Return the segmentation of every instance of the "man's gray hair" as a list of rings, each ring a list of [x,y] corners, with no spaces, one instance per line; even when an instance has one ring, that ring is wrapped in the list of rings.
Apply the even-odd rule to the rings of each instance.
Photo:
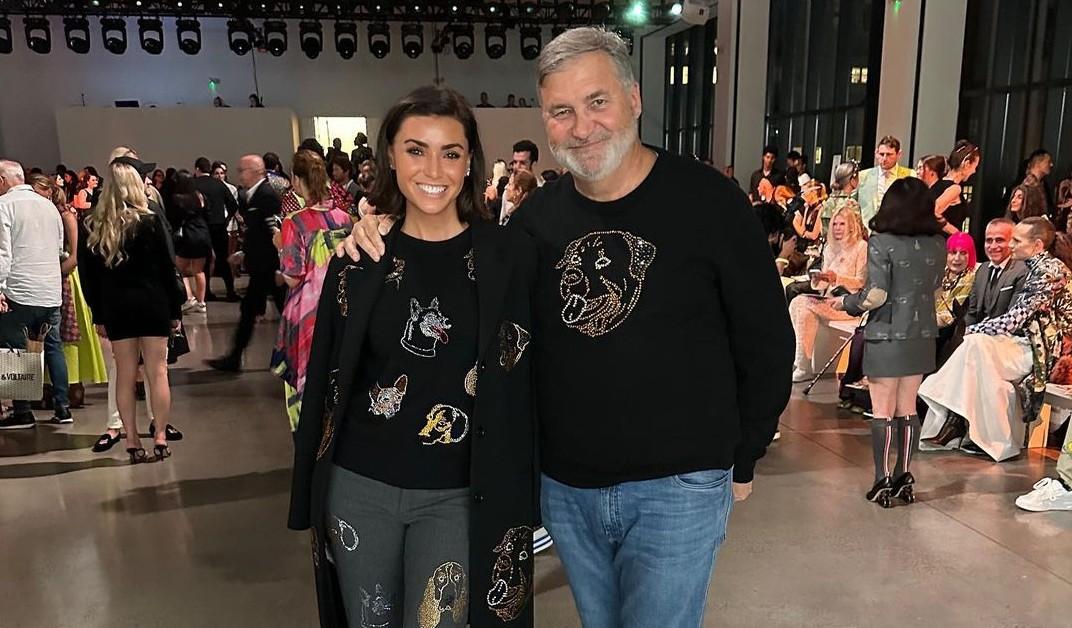
[[[580,27],[568,30],[557,37],[544,47],[538,59],[538,86],[542,86],[547,76],[560,70],[562,65],[579,56],[593,52],[602,52],[608,55],[614,64],[621,83],[628,88],[636,83],[627,45],[622,38],[613,32],[594,27]]]
[[[19,185],[25,183],[25,175],[24,170],[21,164],[15,161],[0,159],[0,173],[10,184]]]

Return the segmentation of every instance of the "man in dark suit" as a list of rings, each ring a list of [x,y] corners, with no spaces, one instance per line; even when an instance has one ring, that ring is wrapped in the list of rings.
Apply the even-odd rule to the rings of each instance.
[[[234,289],[234,279],[227,259],[229,255],[229,239],[227,231],[227,224],[239,209],[237,201],[223,182],[212,177],[212,164],[206,157],[199,157],[195,163],[195,186],[204,199],[207,212],[207,220],[214,256],[214,270],[210,272],[209,277],[216,275],[223,279],[227,291],[226,300],[233,302],[239,301]],[[206,292],[206,301],[219,300],[208,288]]]
[[[1011,258],[1010,242],[1014,225],[1012,221],[1004,218],[997,218],[988,224],[985,234],[985,251],[989,261],[977,269],[974,285],[969,298],[965,321],[966,325],[972,325],[987,319],[1002,315],[1007,311],[1015,295],[1021,291],[1028,272],[1027,268],[1023,262]]]
[[[273,235],[279,231],[281,220],[281,199],[268,180],[264,160],[259,155],[246,155],[239,161],[238,178],[243,187],[239,194],[241,199],[240,214],[245,225],[243,256],[244,265],[249,275],[249,282],[246,293],[240,304],[240,318],[231,351],[224,356],[206,361],[208,365],[218,370],[237,372],[241,369],[241,357],[251,338],[257,317],[264,312],[267,298],[272,297],[278,310],[282,313],[285,289],[276,283],[276,274],[279,268],[279,254],[273,242]]]

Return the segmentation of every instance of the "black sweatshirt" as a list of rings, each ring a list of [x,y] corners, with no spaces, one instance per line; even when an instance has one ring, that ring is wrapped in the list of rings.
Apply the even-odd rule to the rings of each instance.
[[[618,201],[599,203],[580,195],[568,175],[541,188],[516,215],[518,226],[535,236],[539,251],[535,369],[543,472],[558,481],[578,487],[598,487],[707,469],[734,469],[735,482],[751,482],[755,461],[763,456],[790,395],[794,339],[783,292],[764,232],[741,190],[718,172],[699,163],[660,151],[651,173],[634,191]]]

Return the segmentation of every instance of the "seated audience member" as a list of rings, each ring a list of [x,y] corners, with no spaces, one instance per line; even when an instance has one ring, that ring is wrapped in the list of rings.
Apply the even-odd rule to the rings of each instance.
[[[828,233],[831,217],[841,209],[847,206],[860,214],[860,205],[853,195],[859,184],[859,168],[857,163],[853,161],[847,161],[839,164],[834,173],[834,180],[831,187],[832,192],[827,199],[823,201],[820,210],[823,231]]]
[[[916,177],[925,183],[930,189],[947,174],[948,170],[947,162],[945,157],[940,155],[927,155],[920,159],[916,166]]]
[[[804,250],[819,243],[823,235],[823,225],[820,219],[821,203],[826,197],[822,184],[816,181],[812,181],[805,185],[801,193],[798,197],[787,202],[787,211],[792,211],[792,225],[799,239],[798,246]]]
[[[1068,313],[1061,310],[1066,305],[1069,268],[1050,253],[1056,234],[1052,224],[1043,217],[1029,217],[1014,228],[1012,239],[1012,255],[1026,264],[1028,271],[1023,288],[1005,314],[984,320],[967,328],[963,343],[940,370],[923,383],[919,395],[930,406],[920,435],[924,438],[935,438],[951,412],[966,420],[972,445],[967,450],[973,453],[984,452],[997,462],[1019,455],[1024,435],[1023,409],[1018,402],[1018,382],[1028,410],[1035,404],[1037,394],[1044,390],[1052,364],[1060,354],[1060,344],[1064,330],[1059,327]]]
[[[1022,185],[1014,188],[1011,194],[1009,202],[1006,210],[1005,217],[1015,223],[1019,222],[1023,218],[1023,213],[1025,197],[1025,189]]]
[[[1046,477],[1035,484],[1032,491],[1017,498],[1015,502],[1019,508],[1033,512],[1058,511],[1072,511],[1072,424],[1067,429],[1064,442],[1057,462],[1055,478]]]
[[[948,359],[962,315],[974,284],[977,262],[974,239],[968,234],[961,232],[950,236],[947,240],[947,252],[946,267],[935,300],[938,331],[937,348],[937,363],[939,367]]]
[[[506,208],[499,220],[500,225],[506,226],[513,214],[521,205],[537,188],[537,180],[533,173],[523,170],[518,170],[513,173],[504,192],[504,198],[508,203],[504,204]]]
[[[998,317],[1006,313],[1014,299],[1021,291],[1028,271],[1023,261],[1012,258],[1011,243],[1014,225],[1011,220],[1004,218],[991,220],[986,229],[984,246],[988,261],[977,269],[964,318],[965,325],[972,326],[984,320]],[[968,428],[966,421],[955,413],[949,413],[937,435],[921,441],[921,449],[928,451],[954,449],[966,444]],[[941,360],[938,365],[942,366],[945,360]]]
[[[852,292],[860,290],[866,282],[867,256],[867,243],[863,236],[863,225],[859,214],[845,206],[831,218],[830,240],[826,244],[823,256],[822,270],[817,276],[813,286],[820,290],[830,287],[843,287]],[[796,335],[796,358],[793,378],[795,382],[804,381],[810,377],[815,337],[820,321],[841,320],[853,320],[853,316],[832,308],[827,299],[802,296],[791,301],[789,305],[790,315]]]
[[[774,256],[779,275],[785,278],[798,275],[806,269],[807,257],[797,251],[797,240],[791,226],[787,225],[783,209],[772,203],[761,202],[752,206],[766,234]],[[783,285],[792,281],[788,279],[783,279]]]

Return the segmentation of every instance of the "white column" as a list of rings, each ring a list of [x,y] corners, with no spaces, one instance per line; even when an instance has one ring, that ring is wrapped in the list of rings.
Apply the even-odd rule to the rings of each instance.
[[[738,181],[744,181],[752,170],[759,166],[764,139],[767,86],[767,67],[769,36],[770,0],[722,0],[717,6],[717,40],[718,44],[717,79],[713,117],[714,137],[712,154],[716,167],[733,163]]]
[[[903,161],[907,162],[911,153],[911,135],[920,19],[921,11],[921,0],[899,3],[887,2],[885,12],[876,135],[876,142],[883,136],[892,135],[900,139],[904,153]]]

